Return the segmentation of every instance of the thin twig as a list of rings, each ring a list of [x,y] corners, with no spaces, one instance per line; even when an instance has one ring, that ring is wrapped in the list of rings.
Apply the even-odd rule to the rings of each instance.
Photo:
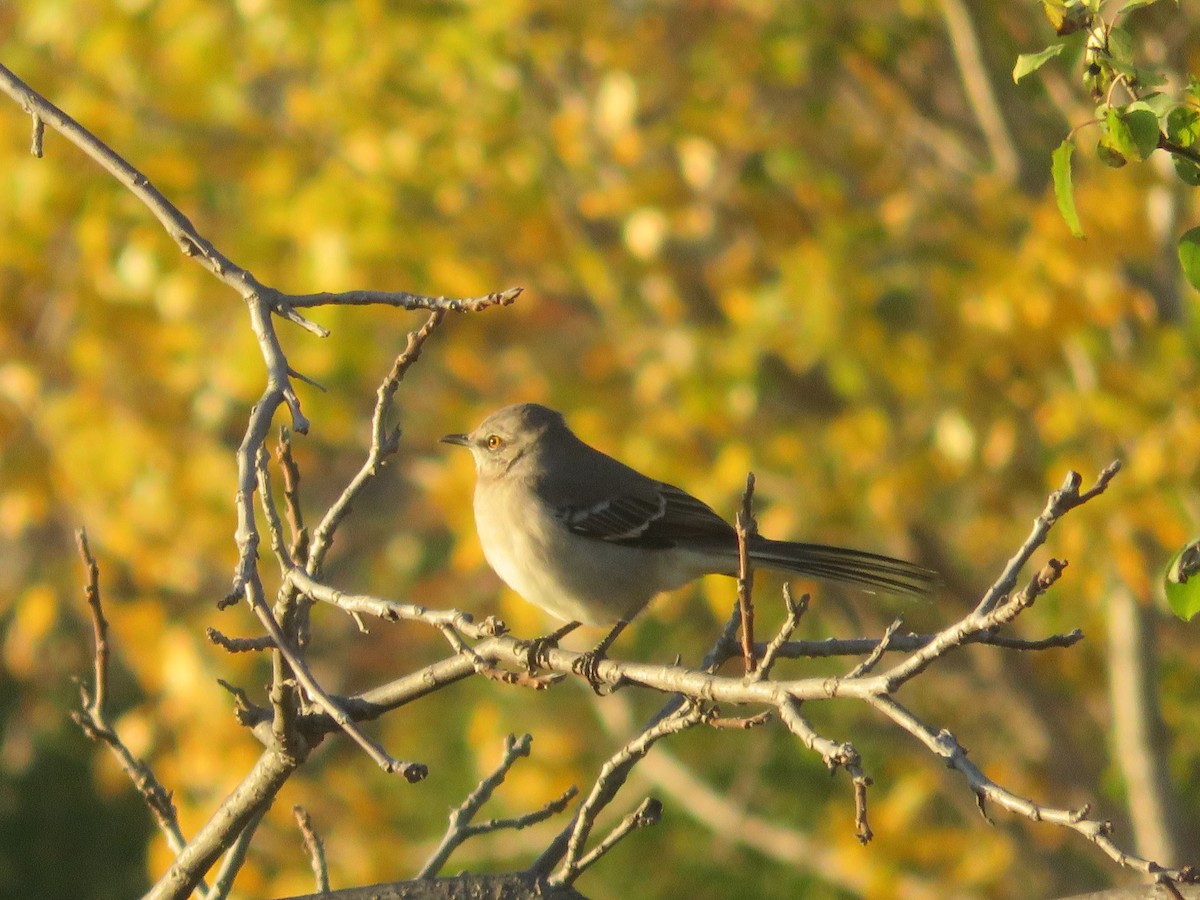
[[[879,696],[869,701],[871,705],[886,715],[946,762],[947,766],[959,772],[979,799],[982,811],[984,802],[989,802],[1034,821],[1044,821],[1074,830],[1099,847],[1103,852],[1120,865],[1146,874],[1179,882],[1194,882],[1199,874],[1193,867],[1169,868],[1120,849],[1111,839],[1113,827],[1111,822],[1090,818],[1088,806],[1077,809],[1057,808],[1040,805],[1003,788],[990,779],[972,762],[953,734],[946,730],[935,732],[891,697]]]
[[[637,829],[658,824],[661,818],[663,808],[661,802],[652,797],[646,797],[636,810],[625,817],[610,831],[608,835],[578,862],[578,868],[581,873],[597,862],[631,832]]]
[[[327,893],[330,889],[330,885],[323,841],[317,833],[314,826],[310,814],[302,807],[296,804],[292,810],[302,837],[303,843],[309,857],[315,880],[316,893]]]
[[[84,563],[86,572],[85,596],[92,618],[94,645],[94,677],[90,703],[84,704],[91,718],[98,721],[103,719],[106,706],[110,650],[107,637],[109,624],[104,616],[99,581],[99,567],[91,551],[85,528],[79,528],[76,533],[77,549]]]
[[[271,711],[252,702],[244,689],[232,684],[224,679],[218,678],[217,683],[234,697],[234,709],[235,717],[242,726],[253,727],[262,722],[271,721],[275,718]]]
[[[338,526],[349,512],[353,501],[364,487],[377,473],[386,459],[398,451],[400,432],[398,427],[388,429],[386,425],[391,413],[395,394],[407,371],[417,360],[425,343],[443,320],[445,312],[435,308],[422,326],[408,334],[404,350],[397,356],[391,369],[377,390],[377,399],[372,417],[370,446],[367,459],[348,485],[329,508],[314,531],[306,568],[310,575],[319,576],[326,555],[331,545]]]
[[[873,783],[862,769],[861,758],[856,748],[851,743],[837,743],[821,736],[816,732],[800,711],[800,704],[789,698],[780,703],[778,710],[781,719],[791,732],[797,736],[806,747],[818,753],[831,771],[842,768],[851,776],[854,789],[855,803],[855,832],[860,842],[866,844],[872,839],[873,833],[867,821],[866,789]]]
[[[270,637],[266,635],[248,638],[233,638],[225,635],[217,629],[211,626],[206,628],[206,635],[212,643],[231,653],[258,652],[273,649],[275,644]]]
[[[577,789],[573,786],[538,810],[515,818],[495,819],[479,824],[472,824],[472,819],[489,800],[497,787],[504,782],[508,772],[518,759],[529,755],[532,738],[528,733],[518,739],[511,735],[506,736],[502,759],[491,773],[484,777],[458,808],[451,813],[446,831],[441,841],[417,875],[418,879],[428,879],[436,876],[456,848],[471,837],[503,829],[522,829],[560,813],[577,793]]]
[[[276,649],[286,660],[296,678],[308,693],[351,739],[355,741],[384,771],[391,773],[398,772],[411,783],[423,780],[429,772],[424,764],[397,760],[392,757],[377,743],[366,735],[317,682],[304,662],[289,644],[263,597],[262,587],[256,576],[246,586],[246,599],[276,644]]]
[[[237,835],[230,849],[226,852],[218,869],[208,900],[224,900],[231,892],[236,876],[244,864],[252,841],[258,827],[267,810],[264,806],[255,813]]]
[[[394,306],[409,310],[425,309],[443,312],[479,312],[494,306],[506,306],[512,304],[522,292],[524,288],[515,287],[472,298],[450,298],[442,296],[427,296],[403,291],[389,292],[369,290],[360,290],[332,293],[327,292],[286,296],[286,305],[295,308],[314,307],[328,305],[354,306],[365,305],[383,305]]]
[[[173,853],[179,854],[186,846],[171,793],[159,781],[147,763],[135,757],[109,722],[107,708],[110,650],[108,639],[108,622],[104,615],[98,564],[92,553],[85,530],[81,528],[76,533],[77,548],[86,571],[85,596],[91,615],[95,645],[93,665],[93,683],[90,689],[80,681],[81,709],[71,713],[72,719],[90,739],[106,745],[148,807]],[[207,895],[209,889],[198,879],[200,890]]]
[[[1043,511],[1035,521],[1032,531],[1017,553],[1010,559],[1000,577],[985,594],[976,608],[977,613],[988,613],[1015,587],[1019,573],[1037,549],[1044,543],[1049,532],[1056,522],[1070,510],[1087,502],[1104,491],[1118,472],[1121,464],[1119,460],[1111,463],[1101,472],[1092,488],[1082,493],[1078,491],[1083,479],[1074,471],[1069,472],[1060,488],[1051,494]]]
[[[282,574],[295,566],[294,562],[283,534],[283,526],[272,493],[268,466],[269,454],[264,445],[260,446],[255,456],[255,463],[259,496],[271,541],[271,547],[279,562]]]
[[[781,645],[776,654],[778,659],[819,658],[842,656],[861,656],[869,653],[880,643],[878,638],[863,637],[859,638],[830,638],[814,640],[790,640]],[[1066,633],[1053,635],[1039,639],[1025,639],[989,632],[977,632],[965,637],[963,643],[985,645],[1021,651],[1035,651],[1066,648],[1073,646],[1085,637],[1079,628]],[[938,635],[926,634],[895,635],[885,650],[890,653],[915,651],[927,646]],[[756,644],[756,651],[760,654],[765,653],[767,645]]]
[[[741,508],[736,517],[735,526],[738,542],[737,596],[741,620],[741,645],[746,676],[752,675],[756,667],[754,647],[753,569],[749,553],[749,544],[757,534],[757,523],[752,510],[752,501],[756,479],[751,471],[747,477]]]
[[[848,679],[861,677],[870,673],[882,658],[888,649],[903,621],[902,617],[897,617],[888,627],[882,637],[869,655],[846,674],[844,678]]]
[[[553,884],[571,885],[583,871],[584,848],[599,812],[608,805],[625,782],[631,770],[658,740],[699,724],[705,720],[707,714],[698,702],[690,702],[687,706],[640,733],[605,762],[591,791],[581,805],[573,822],[564,833],[568,836],[565,859],[548,881]]]
[[[285,574],[285,581],[293,585],[302,593],[318,601],[330,604],[351,613],[363,613],[391,621],[417,621],[437,627],[449,626],[473,638],[493,637],[504,633],[508,630],[502,621],[490,616],[481,623],[475,623],[470,615],[456,610],[433,610],[417,604],[409,604],[369,595],[349,594],[318,581],[302,569],[294,568]]]
[[[289,552],[293,559],[305,559],[308,551],[309,535],[304,523],[300,494],[301,473],[293,455],[290,432],[285,426],[281,426],[276,455],[283,481],[285,502],[285,513],[292,536]]]
[[[809,594],[803,594],[798,602],[792,596],[790,584],[785,583],[783,587],[783,596],[786,612],[785,620],[776,634],[766,646],[762,654],[760,667],[753,674],[754,680],[762,680],[768,677],[779,655],[781,648],[788,642],[798,626],[801,618],[807,610],[809,602]]]

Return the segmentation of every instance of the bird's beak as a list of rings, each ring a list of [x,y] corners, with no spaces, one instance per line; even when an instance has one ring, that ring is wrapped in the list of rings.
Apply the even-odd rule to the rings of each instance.
[[[457,433],[453,433],[442,436],[439,442],[464,446],[469,446],[469,438],[467,434]]]

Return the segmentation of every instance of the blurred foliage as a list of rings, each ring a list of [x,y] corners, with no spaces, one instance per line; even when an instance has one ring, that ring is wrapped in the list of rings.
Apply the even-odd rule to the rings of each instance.
[[[946,590],[933,604],[904,606],[820,587],[805,635],[876,633],[899,611],[913,629],[933,629],[967,609],[994,578],[1069,467],[1091,477],[1114,456],[1127,464],[1110,491],[1056,528],[1047,552],[1072,562],[1062,583],[1019,623],[1028,636],[1083,626],[1089,642],[1032,657],[974,648],[924,676],[902,700],[960,738],[986,772],[1021,793],[1064,806],[1093,800],[1129,840],[1120,774],[1106,750],[1105,594],[1119,581],[1150,606],[1170,554],[1199,530],[1200,338],[1193,293],[1181,287],[1174,240],[1197,216],[1169,164],[1113,170],[1078,157],[1075,197],[1089,240],[1074,240],[1057,212],[1047,161],[1064,130],[1092,114],[1092,101],[1059,57],[1016,86],[1009,76],[1018,52],[1051,40],[1037,4],[698,2],[267,2],[17,0],[0,6],[0,60],[138,166],[227,254],[268,283],[297,292],[373,287],[465,296],[523,284],[516,307],[449,321],[401,388],[404,448],[340,533],[327,573],[338,586],[503,616],[522,635],[549,625],[488,572],[472,530],[470,461],[435,444],[508,401],[537,400],[564,410],[583,438],[733,513],[748,469],[758,474],[760,526],[769,535],[844,543],[918,559],[946,573]],[[169,860],[119,771],[66,722],[73,676],[90,672],[90,639],[70,533],[84,523],[100,558],[115,650],[118,727],[174,794],[190,835],[257,757],[257,742],[236,727],[218,676],[257,691],[265,662],[212,648],[202,630],[255,633],[245,608],[216,612],[234,566],[234,452],[264,372],[240,302],[179,252],[135,199],[52,132],[42,161],[28,155],[30,121],[7,101],[0,112],[0,663],[5,686],[0,733],[0,895],[77,896],[51,865],[36,882],[18,834],[63,816],[61,790],[29,790],[92,766],[64,840],[103,896],[158,875]],[[672,802],[660,827],[634,836],[579,886],[591,896],[1024,896],[1079,891],[1125,878],[1076,836],[1002,815],[987,829],[963,784],[896,731],[848,704],[810,710],[824,734],[855,741],[873,778],[875,841],[865,850],[853,839],[851,789],[776,727],[740,735],[690,734],[666,746],[722,796],[811,842],[786,865],[738,843],[736,818],[714,833]],[[236,890],[245,898],[308,891],[312,880],[288,808],[303,802],[325,840],[335,888],[411,874],[440,835],[446,813],[497,760],[504,733],[532,731],[535,745],[494,801],[496,816],[535,809],[571,783],[587,783],[621,738],[602,731],[576,686],[536,695],[472,680],[374,726],[393,754],[430,763],[431,778],[413,787],[383,775],[345,741],[329,740],[267,815]],[[280,325],[291,364],[330,390],[299,389],[313,432],[295,441],[310,520],[335,496],[364,457],[375,387],[420,317],[384,309],[316,310],[329,340]],[[444,652],[439,638],[418,627],[374,625],[366,637],[339,613],[315,612],[315,672],[332,691],[352,691],[409,671]],[[1165,616],[1157,623],[1169,760],[1189,847],[1200,846],[1200,718],[1195,716],[1200,650],[1189,627]],[[662,600],[615,651],[645,660],[699,659],[732,602],[732,584],[717,578]],[[1200,69],[1200,16],[1161,3],[1137,13],[1136,51],[1175,76]],[[468,843],[450,867],[511,868],[529,864],[553,826]],[[764,631],[783,618],[764,575],[758,601]],[[953,11],[967,12],[979,53],[965,53]],[[1000,129],[980,120],[979,88],[994,96]]]
[[[1194,146],[1200,134],[1200,81],[1189,75],[1187,84],[1174,91],[1164,88],[1176,73],[1167,71],[1168,60],[1152,49],[1152,60],[1139,58],[1134,33],[1126,27],[1133,12],[1155,4],[1158,0],[1126,0],[1102,10],[1102,0],[1041,0],[1042,9],[1058,35],[1070,40],[1053,43],[1039,51],[1019,55],[1012,74],[1015,83],[1038,69],[1070,47],[1082,74],[1082,81],[1096,105],[1094,117],[1075,125],[1053,155],[1052,174],[1060,210],[1075,237],[1085,237],[1074,202],[1070,161],[1079,135],[1094,128],[1098,132],[1097,159],[1113,168],[1123,168],[1128,162],[1169,157],[1179,179],[1186,185],[1200,186],[1200,148]],[[1179,239],[1179,253],[1184,275],[1192,286],[1200,290],[1200,273],[1193,262],[1200,229],[1191,229]]]

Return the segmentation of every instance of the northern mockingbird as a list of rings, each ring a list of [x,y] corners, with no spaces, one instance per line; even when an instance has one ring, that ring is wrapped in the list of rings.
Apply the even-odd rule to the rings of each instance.
[[[529,645],[531,665],[560,638],[581,624],[611,627],[609,635],[574,666],[596,686],[595,667],[619,632],[659,593],[677,588],[705,574],[738,574],[738,542],[735,529],[706,504],[677,487],[646,476],[579,440],[558,412],[536,403],[509,405],[490,415],[472,433],[444,435],[441,441],[469,448],[477,471],[473,513],[484,554],[491,567],[517,594],[569,624]],[[814,544],[777,541],[754,536],[747,547],[754,565],[813,578],[851,583],[869,591],[924,595],[936,581],[936,573],[911,563],[863,551]]]

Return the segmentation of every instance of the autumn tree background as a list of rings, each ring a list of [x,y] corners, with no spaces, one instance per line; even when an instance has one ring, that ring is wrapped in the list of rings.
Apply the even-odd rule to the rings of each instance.
[[[1047,552],[1071,561],[1066,577],[1018,625],[1026,637],[1083,628],[1087,641],[1029,657],[979,647],[958,654],[905,699],[931,721],[950,723],[976,763],[1015,789],[1066,806],[1092,801],[1144,852],[1176,865],[1200,843],[1200,654],[1194,630],[1163,612],[1159,587],[1168,556],[1200,531],[1197,296],[1180,279],[1174,240],[1198,218],[1190,190],[1156,161],[1117,170],[1079,153],[1075,196],[1088,240],[1071,237],[1050,190],[1049,153],[1095,111],[1069,52],[1014,86],[1013,59],[1052,34],[1037,5],[931,2],[833,5],[750,2],[330,4],[129,0],[115,6],[27,0],[0,6],[0,60],[134,161],[201,229],[266,281],[296,292],[372,286],[469,297],[518,283],[526,292],[512,308],[453,320],[437,334],[399,394],[401,453],[342,530],[326,571],[340,586],[502,617],[522,637],[549,624],[488,571],[472,529],[469,461],[435,443],[509,401],[536,400],[563,410],[584,439],[733,513],[752,468],[764,534],[865,547],[924,561],[946,577],[933,603],[908,604],[819,587],[804,635],[877,635],[900,612],[912,630],[931,630],[970,607],[998,572],[1068,468],[1090,475],[1116,457],[1125,468],[1106,495],[1061,523]],[[214,648],[204,630],[253,631],[246,609],[217,610],[234,565],[234,454],[263,375],[242,303],[184,258],[130,194],[52,134],[41,161],[29,155],[29,120],[12,105],[0,112],[0,895],[126,897],[143,889],[171,858],[123,775],[67,720],[92,651],[71,533],[85,524],[103,568],[116,649],[114,683],[120,732],[174,792],[185,832],[196,827],[258,754],[216,678],[256,690],[266,678],[263,660]],[[999,814],[989,828],[964,785],[878,716],[846,705],[821,710],[820,727],[853,734],[875,781],[871,845],[855,840],[846,785],[786,735],[761,728],[729,740],[682,734],[640,769],[667,805],[663,825],[632,838],[582,886],[592,897],[721,896],[1051,895],[1128,880],[1077,836]],[[498,795],[499,811],[522,812],[584,782],[657,699],[624,694],[596,702],[576,683],[538,694],[476,678],[380,722],[373,733],[399,756],[429,762],[430,778],[411,787],[374,769],[347,740],[330,740],[291,783],[260,829],[238,896],[284,895],[312,889],[289,806],[303,802],[326,842],[334,887],[400,878],[420,867],[452,807],[495,762],[506,733],[531,731],[534,750]],[[293,442],[311,504],[328,504],[362,460],[376,386],[419,318],[369,306],[313,312],[331,338],[282,328],[290,363],[329,390],[299,389],[313,430]],[[317,608],[313,663],[323,684],[346,693],[438,657],[438,636],[418,627],[374,624],[365,636],[340,612]],[[715,578],[661,600],[616,646],[617,657],[698,660],[725,619],[734,588]],[[1132,14],[1139,54],[1182,77],[1200,70],[1200,19],[1165,2]],[[543,846],[554,825],[466,844],[453,866],[518,869]],[[764,628],[783,618],[777,583],[759,578]]]

